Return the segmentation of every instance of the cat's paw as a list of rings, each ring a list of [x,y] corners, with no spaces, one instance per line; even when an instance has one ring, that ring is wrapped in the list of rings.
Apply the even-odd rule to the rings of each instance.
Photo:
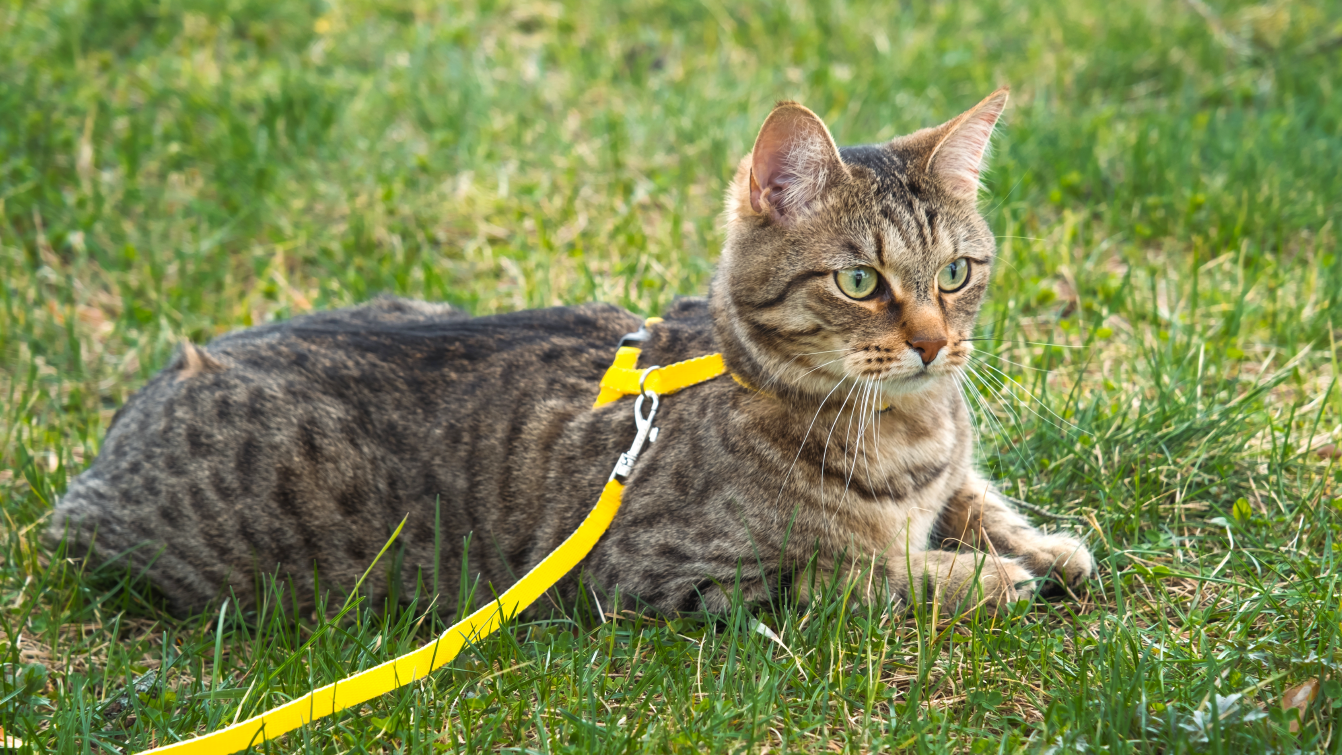
[[[989,612],[995,614],[1008,608],[1018,601],[1030,599],[1037,588],[1037,578],[1024,564],[1015,559],[998,558],[986,560],[978,576],[977,589],[968,596],[963,607],[969,609],[976,605]]]
[[[1013,550],[1017,559],[1036,575],[1053,579],[1074,590],[1095,574],[1095,560],[1083,543],[1076,538],[1068,535],[1039,533],[1023,542],[1018,542]],[[1051,592],[1045,587],[1045,594]]]
[[[928,555],[928,570],[924,576],[924,586],[916,592],[927,602],[935,602],[943,607],[943,611],[958,614],[966,614],[977,609],[993,614],[1005,610],[1018,601],[1031,598],[1036,589],[1037,578],[1017,559],[996,557],[985,554],[973,555],[966,553],[935,552]],[[930,586],[936,593],[927,591]]]

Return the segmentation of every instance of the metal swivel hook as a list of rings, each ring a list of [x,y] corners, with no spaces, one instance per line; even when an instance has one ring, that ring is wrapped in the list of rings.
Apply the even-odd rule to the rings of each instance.
[[[661,366],[653,366],[644,370],[640,380],[640,394],[634,403],[634,419],[637,430],[635,438],[629,450],[621,455],[613,471],[610,479],[625,480],[632,472],[633,466],[646,444],[656,440],[659,429],[652,425],[660,404],[659,394],[645,387],[647,377]],[[645,416],[643,410],[645,399],[651,399],[651,404]]]

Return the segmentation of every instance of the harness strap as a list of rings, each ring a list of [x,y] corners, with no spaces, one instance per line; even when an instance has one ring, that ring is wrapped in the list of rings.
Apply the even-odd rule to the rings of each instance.
[[[641,329],[624,337],[613,362],[601,380],[599,394],[592,408],[598,408],[626,396],[651,392],[664,396],[726,374],[727,370],[721,354],[715,353],[671,364],[642,370],[636,368],[641,349],[638,345],[649,338],[648,327],[663,320],[655,317],[647,319]]]
[[[721,354],[711,354],[648,370],[634,369],[641,349],[626,346],[619,348],[615,362],[607,371],[601,381],[601,390],[593,408],[599,407],[628,395],[638,395],[647,390],[664,396],[723,375],[727,372]]]

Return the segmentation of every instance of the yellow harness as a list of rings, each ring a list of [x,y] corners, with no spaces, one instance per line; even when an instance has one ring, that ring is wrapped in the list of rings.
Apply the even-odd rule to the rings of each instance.
[[[625,481],[645,444],[656,439],[656,428],[652,427],[660,397],[717,377],[727,372],[720,354],[713,354],[661,367],[635,369],[641,348],[625,343],[646,340],[646,327],[662,319],[649,318],[644,329],[623,339],[614,361],[602,379],[594,409],[629,395],[638,395],[634,408],[637,435],[629,451],[622,455],[591,512],[565,541],[494,601],[452,626],[431,644],[324,687],[264,713],[206,735],[144,751],[142,755],[171,752],[177,755],[227,755],[278,737],[305,724],[359,704],[420,679],[455,658],[469,643],[478,642],[530,605],[584,559],[609,527],[620,506]],[[646,398],[652,403],[645,415],[642,410]]]
[[[662,318],[649,318],[641,331],[624,336],[611,366],[600,381],[600,392],[592,408],[598,408],[628,395],[642,395],[648,393],[664,396],[720,376],[727,371],[721,354],[717,353],[678,362],[665,367],[657,366],[640,370],[635,367],[641,351],[641,347],[625,344],[641,342],[648,337],[647,326],[660,322]]]

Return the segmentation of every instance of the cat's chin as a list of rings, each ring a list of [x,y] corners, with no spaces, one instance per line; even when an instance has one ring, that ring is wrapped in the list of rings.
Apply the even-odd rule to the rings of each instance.
[[[880,384],[883,394],[887,396],[904,396],[922,393],[943,384],[946,380],[951,379],[951,375],[927,371],[922,371],[908,375],[887,377]]]

